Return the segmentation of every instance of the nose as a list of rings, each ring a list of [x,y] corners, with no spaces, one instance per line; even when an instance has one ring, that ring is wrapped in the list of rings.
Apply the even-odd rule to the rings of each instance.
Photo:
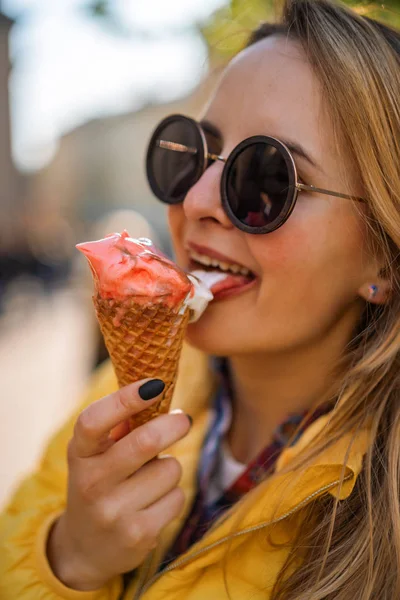
[[[217,161],[207,168],[200,178],[192,187],[187,194],[183,203],[184,212],[187,219],[193,221],[207,221],[217,223],[224,228],[229,229],[233,227],[221,204],[220,185],[224,162]]]

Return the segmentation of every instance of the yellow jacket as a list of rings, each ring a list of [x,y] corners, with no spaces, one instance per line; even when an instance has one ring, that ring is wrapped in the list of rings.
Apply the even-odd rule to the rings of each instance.
[[[346,454],[351,435],[342,439],[317,459],[312,466],[300,473],[279,473],[324,425],[329,417],[324,415],[310,426],[295,445],[282,453],[277,466],[278,476],[259,485],[254,494],[245,499],[248,505],[238,526],[235,509],[197,543],[159,575],[153,576],[161,559],[179,530],[188,513],[195,494],[195,477],[199,454],[210,416],[209,406],[216,384],[209,369],[207,357],[190,347],[184,348],[173,405],[192,415],[194,421],[191,433],[167,451],[179,459],[183,468],[181,484],[186,496],[184,512],[165,529],[158,548],[138,570],[127,591],[122,595],[122,577],[116,577],[104,588],[91,592],[80,592],[67,588],[53,575],[46,559],[45,546],[50,527],[65,506],[67,474],[66,450],[77,414],[88,404],[117,389],[116,380],[109,362],[98,370],[83,405],[61,431],[51,441],[36,473],[23,482],[0,519],[0,600],[132,600],[204,600],[208,598],[227,599],[222,561],[229,546],[226,568],[228,588],[231,600],[268,600],[276,578],[287,556],[288,548],[272,543],[290,540],[303,507],[315,498],[328,493],[344,499],[351,494],[369,443],[368,431],[359,433],[347,458]],[[339,491],[337,485],[344,467],[346,480]]]

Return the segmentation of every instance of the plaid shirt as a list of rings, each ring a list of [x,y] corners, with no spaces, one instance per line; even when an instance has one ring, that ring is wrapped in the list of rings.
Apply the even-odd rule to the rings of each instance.
[[[232,413],[231,409],[233,392],[229,375],[228,361],[223,359],[215,362],[220,375],[220,385],[215,398],[214,413],[210,427],[203,444],[197,477],[198,489],[192,509],[174,543],[159,569],[165,568],[173,560],[182,554],[196,542],[201,539],[217,518],[236,503],[242,496],[252,489],[265,478],[266,474],[271,472],[283,448],[287,446],[297,428],[307,415],[308,411],[290,415],[274,432],[273,439],[246,468],[246,469],[220,497],[211,503],[207,503],[207,490],[211,479],[215,474],[220,458],[222,441],[230,426]],[[307,427],[315,420],[332,409],[332,405],[328,403],[319,408],[308,417],[290,444],[292,445],[296,442]]]

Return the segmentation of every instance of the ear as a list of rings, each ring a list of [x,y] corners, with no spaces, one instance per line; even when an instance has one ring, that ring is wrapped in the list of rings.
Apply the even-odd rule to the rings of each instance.
[[[368,282],[364,284],[360,287],[358,291],[358,295],[371,304],[375,304],[382,305],[387,303],[390,297],[391,287],[389,281],[380,277],[376,277],[374,281]]]

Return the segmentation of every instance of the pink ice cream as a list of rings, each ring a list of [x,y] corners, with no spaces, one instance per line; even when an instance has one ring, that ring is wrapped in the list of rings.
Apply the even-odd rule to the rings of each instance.
[[[152,245],[151,241],[144,238],[138,239],[131,238],[126,230],[121,233],[113,233],[100,240],[78,244],[76,247],[86,256],[93,274],[96,291],[104,299],[112,299],[118,301],[123,301],[134,297],[136,303],[161,302],[166,304],[171,308],[180,307],[188,295],[193,289],[193,284],[185,273],[170,260]]]

